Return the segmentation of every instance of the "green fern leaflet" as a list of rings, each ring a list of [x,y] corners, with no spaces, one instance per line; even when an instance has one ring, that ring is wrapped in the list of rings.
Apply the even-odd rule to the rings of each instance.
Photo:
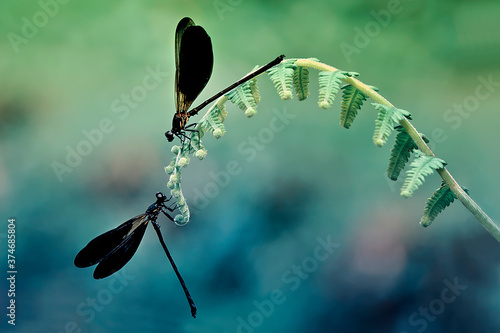
[[[293,98],[293,93],[292,93],[294,85],[293,79],[294,77],[294,70],[298,66],[294,64],[295,60],[285,60],[278,65],[268,70],[267,72],[271,80],[275,86],[280,96],[284,100],[288,100]]]
[[[318,78],[319,84],[319,99],[318,104],[320,108],[327,109],[333,104],[336,95],[340,89],[340,86],[342,82],[341,79],[347,78],[346,77],[343,71],[338,70],[336,71],[321,71]]]
[[[373,138],[374,144],[380,147],[383,146],[394,129],[404,117],[410,117],[410,113],[408,111],[401,109],[376,103],[371,103],[379,112],[375,124],[376,124]]]
[[[299,101],[305,100],[309,94],[309,69],[306,67],[301,66],[297,66],[294,70],[293,75],[293,82],[295,90],[296,93]]]
[[[416,157],[414,161],[410,164],[411,169],[407,171],[407,176],[402,187],[401,192],[402,196],[407,198],[411,196],[416,189],[424,183],[425,177],[429,175],[434,172],[434,170],[442,168],[446,165],[445,161],[439,158],[432,156],[428,156],[424,154],[420,151],[416,149]]]
[[[257,80],[256,79],[250,81],[250,89],[251,91],[256,104],[260,102],[260,96],[257,84]]]
[[[341,106],[340,123],[343,127],[348,129],[352,124],[355,118],[363,103],[367,98],[362,92],[353,86],[348,84],[341,87],[343,92]],[[379,90],[374,87],[371,87],[376,91]]]
[[[409,159],[412,152],[416,149],[418,149],[417,145],[415,144],[413,140],[407,132],[402,126],[399,125],[394,128],[398,131],[395,139],[395,143],[391,151],[391,155],[387,172],[387,176],[392,180],[396,181],[398,178],[400,173],[404,168]],[[426,137],[421,134],[422,138],[427,144],[429,141]]]
[[[434,220],[437,216],[440,213],[453,202],[457,198],[446,183],[442,182],[441,187],[435,191],[431,198],[429,198],[427,202],[424,210],[424,214],[421,219],[420,224],[425,227],[429,226]],[[463,187],[461,188],[468,194],[469,192],[467,188]]]
[[[236,105],[242,110],[244,111],[246,116],[250,118],[257,113],[257,104],[260,100],[260,98],[256,85],[257,78],[254,78],[241,85],[231,91],[226,95],[229,100]]]

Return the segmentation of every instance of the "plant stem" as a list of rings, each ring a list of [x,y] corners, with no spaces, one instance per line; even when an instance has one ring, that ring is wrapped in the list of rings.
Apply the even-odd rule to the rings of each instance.
[[[437,170],[443,180],[462,203],[476,218],[481,224],[496,240],[500,242],[500,229],[494,222],[476,203],[462,188],[445,167]],[[352,77],[348,77],[342,80],[355,87],[369,97],[373,99],[377,103],[393,107],[393,105],[376,91],[360,81]],[[420,150],[425,154],[429,156],[435,156],[435,155],[412,124],[405,118],[399,122],[414,141]],[[316,61],[308,59],[297,59],[295,63],[299,66],[314,68],[321,71],[335,71],[339,69]]]

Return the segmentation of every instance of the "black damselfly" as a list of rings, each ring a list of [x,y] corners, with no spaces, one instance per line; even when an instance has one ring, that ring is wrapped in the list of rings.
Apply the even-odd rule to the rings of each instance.
[[[132,257],[135,253],[144,235],[148,223],[151,222],[157,234],[161,244],[176,274],[183,289],[190,306],[192,316],[196,317],[196,307],[182,278],[164,242],[157,219],[161,212],[173,221],[172,217],[168,212],[174,211],[174,208],[168,207],[165,203],[169,200],[163,193],[159,192],[156,195],[156,202],[149,206],[145,213],[132,218],[115,228],[97,237],[88,243],[76,256],[74,262],[75,266],[82,268],[97,265],[93,275],[94,279],[101,279],[109,276],[121,269]]]
[[[209,36],[201,26],[196,26],[192,19],[185,17],[177,25],[175,36],[175,59],[176,67],[175,84],[176,110],[172,122],[172,129],[164,134],[170,143],[176,135],[183,141],[188,138],[184,131],[193,131],[194,124],[187,125],[189,118],[195,115],[202,109],[210,103],[247,81],[259,75],[265,71],[278,64],[284,59],[284,55],[281,55],[274,60],[250,73],[231,85],[205,101],[193,109],[188,109],[207,84],[211,76],[213,65],[213,56],[211,40]]]

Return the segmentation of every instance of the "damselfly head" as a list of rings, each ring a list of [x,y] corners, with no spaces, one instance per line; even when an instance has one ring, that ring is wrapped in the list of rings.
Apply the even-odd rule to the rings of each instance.
[[[157,192],[156,195],[156,197],[158,201],[162,201],[162,202],[166,201],[166,196],[161,192]]]
[[[173,131],[168,131],[164,133],[166,134],[165,135],[167,139],[169,142],[173,141],[174,137],[175,137],[173,133],[171,132]]]

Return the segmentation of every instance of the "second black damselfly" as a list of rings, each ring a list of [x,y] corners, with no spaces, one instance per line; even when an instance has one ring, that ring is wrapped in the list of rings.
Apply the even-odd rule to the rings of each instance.
[[[82,268],[97,265],[93,275],[95,279],[101,279],[109,276],[121,269],[132,257],[135,253],[144,235],[148,223],[151,222],[157,234],[161,244],[176,274],[183,289],[190,306],[192,316],[196,318],[196,307],[186,286],[164,242],[157,220],[159,214],[162,213],[173,221],[173,217],[167,212],[171,212],[175,209],[168,207],[165,203],[169,200],[163,193],[159,192],[156,195],[156,202],[149,206],[145,213],[132,218],[116,228],[105,233],[97,237],[88,243],[76,256],[74,262],[75,266]]]
[[[213,65],[213,54],[211,40],[209,36],[201,26],[196,26],[192,19],[185,17],[178,23],[175,34],[175,61],[176,67],[175,84],[176,110],[172,122],[172,129],[164,134],[170,142],[177,136],[183,141],[188,138],[184,131],[193,131],[194,124],[187,125],[189,118],[195,115],[202,109],[210,103],[229,92],[240,85],[261,74],[267,70],[280,63],[283,59],[285,55],[281,55],[274,60],[250,73],[225,89],[216,94],[191,110],[189,108],[208,82],[211,76]]]

